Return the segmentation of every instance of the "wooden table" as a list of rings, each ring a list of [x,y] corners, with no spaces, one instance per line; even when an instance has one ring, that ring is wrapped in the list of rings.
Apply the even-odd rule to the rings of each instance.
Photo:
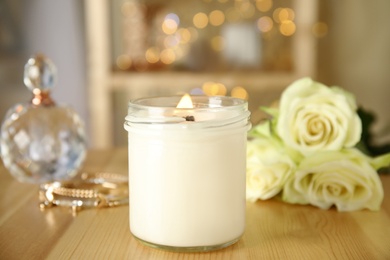
[[[390,259],[390,176],[381,176],[385,191],[385,198],[380,212],[361,211],[349,213],[340,213],[332,209],[326,211],[309,206],[290,205],[274,200],[247,204],[247,225],[245,233],[238,243],[221,250],[204,253],[176,253],[149,248],[143,245],[133,238],[129,231],[128,206],[122,206],[114,208],[86,209],[73,216],[67,208],[57,207],[40,211],[37,185],[20,183],[13,179],[0,162],[0,259],[171,259],[320,259]],[[127,174],[127,157],[126,148],[107,151],[90,151],[84,167],[86,171],[107,171]]]

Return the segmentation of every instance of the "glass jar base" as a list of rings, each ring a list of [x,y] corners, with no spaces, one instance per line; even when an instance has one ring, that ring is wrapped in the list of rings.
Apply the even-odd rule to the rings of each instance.
[[[133,234],[133,237],[137,239],[138,241],[147,246],[157,249],[176,252],[189,252],[187,253],[194,252],[205,252],[217,250],[225,248],[236,243],[240,238],[240,237],[237,238],[231,241],[229,241],[225,243],[215,245],[199,246],[195,246],[191,247],[191,246],[186,247],[182,247],[163,245],[157,244],[149,242],[139,238]]]

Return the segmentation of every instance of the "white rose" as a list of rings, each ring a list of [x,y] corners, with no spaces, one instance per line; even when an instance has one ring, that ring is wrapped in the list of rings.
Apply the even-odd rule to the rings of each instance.
[[[323,209],[328,209],[334,204],[339,211],[349,211],[358,210],[366,208],[372,210],[379,210],[383,199],[383,188],[380,180],[378,174],[365,155],[356,149],[345,149],[340,151],[331,151],[319,152],[303,159],[294,176],[287,181],[283,191],[282,199],[288,203],[311,204]]]
[[[356,102],[353,96],[349,93],[339,88],[335,87],[330,88],[322,84],[313,81],[309,78],[303,78],[290,85],[283,93],[281,97],[279,111],[279,116],[277,120],[276,131],[286,145],[291,147],[299,151],[304,155],[308,155],[316,151],[323,150],[337,150],[352,147],[361,139],[362,125],[361,120],[356,112],[357,108]]]
[[[280,192],[288,177],[296,167],[294,162],[290,157],[283,149],[279,141],[269,136],[260,136],[247,142],[247,162],[246,185],[246,192],[247,200],[251,201],[255,201],[258,199],[265,200],[271,198]]]

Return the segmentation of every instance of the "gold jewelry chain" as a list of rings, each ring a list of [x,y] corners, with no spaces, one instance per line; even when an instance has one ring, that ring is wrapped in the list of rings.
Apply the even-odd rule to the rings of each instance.
[[[128,204],[128,181],[127,176],[114,173],[108,173],[104,172],[98,173],[91,173],[83,172],[78,178],[67,181],[57,181],[40,185],[39,196],[41,209],[56,206],[61,206],[70,207],[75,215],[80,210],[84,208],[97,207],[109,207]]]
[[[58,187],[53,189],[53,193],[63,196],[78,198],[97,198],[98,196],[98,192],[95,190],[83,189],[79,189],[62,187]]]

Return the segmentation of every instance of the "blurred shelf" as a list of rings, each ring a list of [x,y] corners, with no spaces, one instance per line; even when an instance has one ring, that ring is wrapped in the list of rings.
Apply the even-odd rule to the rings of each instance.
[[[217,72],[160,71],[154,72],[112,72],[111,43],[110,20],[110,0],[85,0],[86,30],[88,53],[89,108],[91,131],[90,141],[92,147],[97,148],[113,147],[117,128],[122,128],[123,123],[119,124],[115,117],[119,115],[116,110],[118,105],[113,103],[113,94],[119,93],[126,99],[155,95],[164,95],[188,92],[194,88],[201,87],[205,82],[209,81],[222,83],[226,86],[228,91],[235,86],[242,86],[249,92],[249,108],[252,112],[252,117],[255,122],[262,117],[257,108],[261,105],[268,104],[276,99],[285,87],[293,81],[304,76],[314,77],[316,72],[316,48],[317,42],[311,31],[312,26],[317,20],[318,0],[292,0],[296,15],[294,19],[297,28],[292,41],[293,71],[289,72],[241,72],[237,71]],[[121,106],[126,108],[127,102]]]
[[[114,89],[148,87],[156,87],[156,82],[158,82],[158,87],[174,87],[179,86],[184,89],[197,87],[201,87],[206,81],[219,82],[225,84],[227,87],[239,85],[248,88],[256,87],[256,90],[260,90],[264,88],[287,84],[298,77],[294,74],[289,72],[272,72],[268,73],[260,72],[218,72],[214,73],[194,72],[181,72],[165,71],[163,72],[116,72],[112,73],[109,83],[110,88]]]

